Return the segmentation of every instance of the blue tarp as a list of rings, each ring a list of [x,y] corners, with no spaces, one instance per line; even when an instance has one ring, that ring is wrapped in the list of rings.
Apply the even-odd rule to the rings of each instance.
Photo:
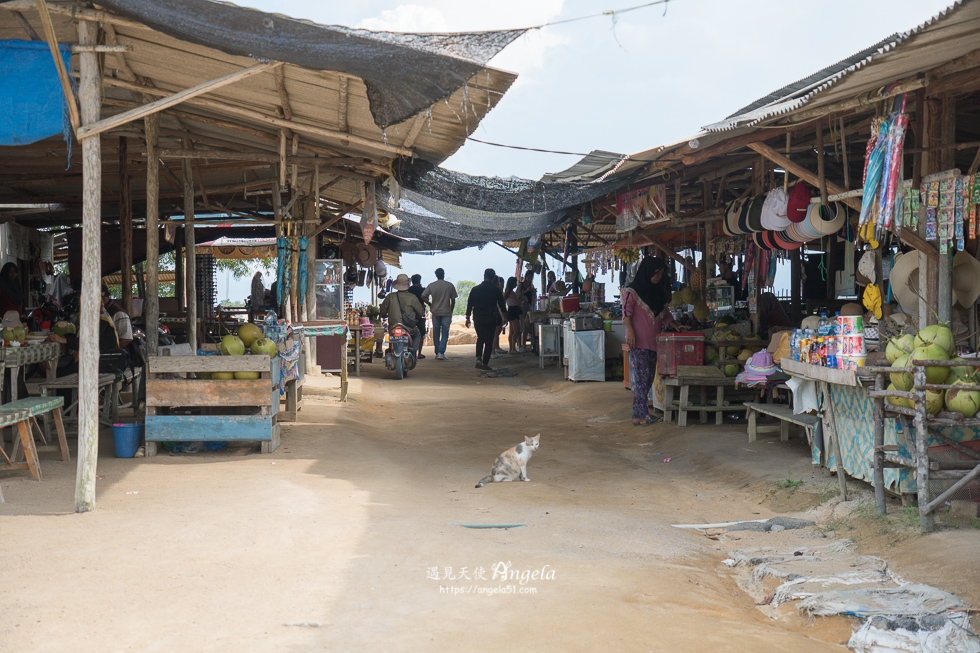
[[[70,135],[70,127],[67,120],[67,106],[55,65],[48,44],[42,41],[0,40],[0,145],[26,145],[60,134]],[[71,71],[71,52],[69,46],[59,46],[67,69]]]

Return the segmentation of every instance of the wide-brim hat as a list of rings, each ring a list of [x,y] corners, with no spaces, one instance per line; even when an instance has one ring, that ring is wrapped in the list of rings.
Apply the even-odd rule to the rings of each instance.
[[[840,310],[840,315],[846,317],[859,316],[863,316],[866,311],[862,304],[854,302],[850,302],[843,305]]]
[[[773,360],[779,360],[790,356],[791,346],[792,332],[788,330],[783,330],[772,334],[769,344],[765,350],[772,356]]]
[[[807,220],[815,231],[821,236],[835,234],[843,226],[846,214],[840,202],[832,202],[827,205],[817,204],[813,204],[807,213]]]
[[[745,200],[740,198],[735,200],[728,206],[723,223],[725,232],[732,236],[739,235],[738,226],[738,217]]]
[[[372,267],[378,260],[378,253],[376,248],[370,244],[358,243],[354,254],[356,262],[363,268]]]
[[[778,231],[785,229],[791,224],[786,213],[788,201],[788,196],[782,189],[777,187],[771,190],[766,197],[763,207],[761,221],[764,228],[769,230]]]
[[[765,350],[754,353],[745,366],[746,374],[758,376],[768,376],[777,371],[772,355],[768,351]]]
[[[855,277],[856,281],[859,285],[866,286],[877,281],[875,266],[875,253],[871,250],[867,250],[861,257],[855,270]]]
[[[762,222],[762,212],[766,199],[766,195],[760,195],[753,198],[752,199],[747,216],[747,223],[748,227],[751,232],[760,232],[765,231]]]
[[[905,310],[910,312],[917,311],[919,306],[919,290],[918,279],[919,259],[918,252],[912,250],[896,258],[890,273],[889,278],[892,295]]]
[[[20,319],[20,314],[15,310],[9,310],[3,314],[2,323],[2,328],[11,328],[22,327],[23,324]]]
[[[960,251],[953,257],[952,286],[953,293],[957,303],[966,308],[972,307],[980,296],[980,261],[974,256],[964,251]]]
[[[401,273],[403,274],[399,274],[393,282],[392,286],[395,290],[402,291],[408,290],[410,286],[410,279],[407,274]]]
[[[785,231],[781,231],[779,232],[774,232],[774,239],[781,249],[789,251],[801,248],[803,243],[795,240]]]

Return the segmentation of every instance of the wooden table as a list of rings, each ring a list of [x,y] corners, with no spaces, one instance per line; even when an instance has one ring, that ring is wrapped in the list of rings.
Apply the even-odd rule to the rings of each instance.
[[[707,412],[715,412],[715,425],[723,424],[723,411],[742,412],[747,410],[744,404],[725,405],[725,388],[734,388],[736,383],[734,377],[726,377],[714,366],[678,366],[678,375],[671,377],[661,377],[666,389],[664,416],[665,421],[672,421],[672,412],[677,411],[677,425],[683,427],[687,425],[687,413],[691,411],[700,411],[700,423],[707,424]],[[689,396],[691,387],[700,388],[700,404],[691,404]],[[715,388],[715,404],[708,404],[708,388]],[[675,388],[680,388],[679,399],[675,407],[674,398]]]
[[[8,347],[0,348],[2,359],[3,367],[11,370],[12,385],[11,390],[11,399],[15,401],[18,397],[18,389],[16,380],[20,372],[20,368],[27,365],[45,362],[52,362],[48,366],[46,376],[49,381],[56,377],[57,361],[67,350],[66,346],[61,343],[42,341],[18,347]],[[3,375],[0,375],[0,388],[2,388]]]

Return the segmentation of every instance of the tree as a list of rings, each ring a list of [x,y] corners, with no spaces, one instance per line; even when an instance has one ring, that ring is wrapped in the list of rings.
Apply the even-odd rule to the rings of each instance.
[[[261,271],[264,275],[275,274],[277,263],[277,259],[273,258],[253,259],[221,259],[215,258],[215,268],[220,271],[229,270],[234,278],[238,279],[252,276],[257,271]]]
[[[456,288],[458,297],[455,306],[453,315],[465,315],[470,292],[476,285],[473,281],[457,281]]]

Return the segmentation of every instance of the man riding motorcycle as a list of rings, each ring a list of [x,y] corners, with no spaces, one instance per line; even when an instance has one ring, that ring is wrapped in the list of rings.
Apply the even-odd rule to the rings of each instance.
[[[410,280],[407,274],[400,274],[393,283],[394,291],[386,296],[379,309],[379,317],[388,319],[389,331],[394,331],[395,327],[400,324],[408,331],[413,343],[418,343],[420,336],[420,331],[418,327],[425,314],[425,309],[416,297],[408,291]],[[410,367],[414,367],[414,361]]]

